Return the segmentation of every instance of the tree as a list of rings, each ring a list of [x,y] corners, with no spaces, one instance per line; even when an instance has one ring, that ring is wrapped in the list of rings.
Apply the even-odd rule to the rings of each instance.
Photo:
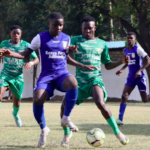
[[[95,13],[101,14],[110,18],[112,18],[117,22],[119,23],[120,31],[122,37],[124,37],[125,36],[127,32],[135,32],[137,36],[137,40],[147,53],[150,57],[150,34],[149,30],[150,26],[150,0],[123,0],[125,1],[118,0],[85,0],[87,1],[80,0],[76,0],[76,3],[81,3],[81,5],[86,7],[88,6],[87,10],[92,8],[92,11],[93,9]],[[149,84],[150,82],[150,66],[146,68],[147,73],[149,80]],[[109,7],[109,2],[111,1],[113,6],[112,12],[110,12]],[[149,91],[150,89],[150,83],[149,85]],[[131,14],[132,16],[132,22],[131,19]]]

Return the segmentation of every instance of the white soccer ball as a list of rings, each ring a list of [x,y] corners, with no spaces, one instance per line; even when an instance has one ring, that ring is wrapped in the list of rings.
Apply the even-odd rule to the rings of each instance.
[[[103,132],[104,131],[98,128],[94,128],[94,129],[89,130],[86,136],[87,141],[90,145],[94,147],[98,147],[102,145],[104,143],[105,137],[105,133]]]

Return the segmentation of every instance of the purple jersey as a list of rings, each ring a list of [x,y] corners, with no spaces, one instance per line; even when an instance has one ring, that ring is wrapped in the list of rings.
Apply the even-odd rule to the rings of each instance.
[[[130,61],[128,65],[129,70],[128,77],[129,78],[134,78],[136,73],[143,65],[143,59],[146,55],[147,57],[147,53],[140,47],[136,45],[130,50],[129,51],[128,47],[124,49],[124,54],[129,56],[130,57]],[[145,76],[145,74],[143,70],[141,73],[141,77]]]
[[[70,37],[67,35],[61,32],[58,37],[51,37],[49,31],[47,31],[37,35],[32,41],[30,47],[29,45],[29,49],[34,50],[38,49],[39,48],[41,64],[41,71],[40,76],[38,82],[43,83],[50,82],[50,80],[54,80],[61,76],[62,75],[67,71],[66,61],[67,59],[66,54],[67,56],[67,48],[69,44],[70,40]]]

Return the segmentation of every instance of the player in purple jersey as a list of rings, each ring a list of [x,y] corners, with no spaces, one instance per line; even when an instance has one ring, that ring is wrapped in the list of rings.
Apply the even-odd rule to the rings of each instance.
[[[127,35],[127,41],[128,47],[124,49],[124,54],[129,56],[130,58],[130,63],[127,65],[125,65],[115,74],[120,75],[123,71],[128,65],[129,71],[126,83],[125,84],[122,95],[122,98],[119,111],[119,117],[116,121],[118,125],[123,125],[123,118],[124,114],[127,104],[126,105],[128,98],[135,87],[137,85],[143,102],[147,102],[148,100],[146,88],[146,83],[147,79],[145,73],[144,74],[144,70],[150,63],[150,59],[146,52],[139,46],[135,44],[136,42],[136,37],[135,33],[131,32],[130,31]],[[144,64],[143,62],[144,60]]]
[[[30,45],[27,50],[20,53],[14,53],[9,50],[3,49],[0,52],[0,56],[9,56],[18,58],[23,59],[30,55],[34,50],[39,49],[40,49],[41,65],[41,72],[35,88],[34,90],[33,99],[33,110],[34,116],[39,125],[41,129],[41,133],[40,138],[38,142],[38,147],[44,147],[46,143],[46,138],[49,133],[50,133],[50,129],[46,126],[46,123],[44,115],[44,107],[43,105],[46,99],[49,99],[49,97],[53,96],[53,91],[56,89],[63,92],[66,92],[66,101],[65,110],[63,116],[61,120],[61,125],[63,126],[67,126],[73,131],[77,131],[78,129],[71,121],[69,116],[76,102],[77,97],[78,93],[78,85],[76,80],[74,76],[70,74],[67,70],[66,61],[67,60],[68,48],[70,41],[70,37],[62,32],[61,32],[63,28],[64,23],[64,19],[62,15],[57,12],[55,12],[50,14],[48,18],[48,23],[49,31],[48,31],[41,33],[34,37]],[[91,66],[87,67],[84,68],[90,69]]]

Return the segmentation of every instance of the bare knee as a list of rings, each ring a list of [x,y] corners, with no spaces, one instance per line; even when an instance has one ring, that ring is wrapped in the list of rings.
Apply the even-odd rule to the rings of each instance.
[[[97,100],[96,104],[100,111],[101,110],[106,110],[107,107],[106,106],[104,102],[98,101]]]
[[[73,77],[69,77],[69,78],[65,80],[65,85],[64,86],[66,90],[70,89],[74,89],[78,88],[78,84],[76,79]]]
[[[44,103],[42,99],[38,97],[34,97],[33,100],[33,104],[36,105],[42,105]]]
[[[129,95],[127,93],[123,93],[122,96],[122,102],[125,103],[127,102]]]
[[[2,102],[2,98],[3,100],[1,93],[0,95],[0,102]]]

